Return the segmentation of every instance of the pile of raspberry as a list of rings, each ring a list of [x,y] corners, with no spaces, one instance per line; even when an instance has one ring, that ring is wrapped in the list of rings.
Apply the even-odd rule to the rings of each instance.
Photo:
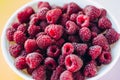
[[[110,45],[114,43],[119,40],[119,34],[112,28],[112,24],[108,17],[106,16],[107,12],[106,10],[102,8],[98,8],[92,5],[87,5],[86,7],[82,8],[75,3],[73,2],[63,5],[62,7],[54,5],[51,6],[48,2],[39,2],[37,6],[39,10],[35,11],[32,7],[27,7],[23,10],[18,13],[17,16],[18,21],[17,22],[13,22],[7,30],[6,32],[6,36],[8,40],[8,41],[12,42],[9,47],[9,52],[11,56],[15,58],[15,63],[14,63],[17,69],[21,70],[26,69],[27,73],[31,75],[33,79],[38,80],[85,80],[86,77],[92,77],[96,75],[97,75],[98,69],[99,66],[108,64],[112,61],[111,50]]]

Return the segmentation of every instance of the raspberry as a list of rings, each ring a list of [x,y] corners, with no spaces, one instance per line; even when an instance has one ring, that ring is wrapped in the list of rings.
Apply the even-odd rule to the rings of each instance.
[[[27,39],[25,42],[24,47],[26,52],[29,53],[30,53],[34,51],[38,48],[36,41],[37,40],[31,39]]]
[[[19,25],[17,29],[18,31],[22,31],[24,34],[27,30],[27,26],[22,24],[20,25]]]
[[[50,10],[49,10],[46,15],[47,22],[51,24],[52,24],[56,23],[59,18],[60,17],[62,13],[61,9],[56,9],[58,8]]]
[[[33,74],[31,73],[35,70],[28,67],[27,69],[27,73],[31,75]]]
[[[45,7],[49,9],[51,9],[51,7],[49,3],[48,2],[44,2],[40,1],[38,4],[38,7],[39,9]]]
[[[32,78],[36,80],[46,80],[46,71],[44,66],[40,66],[32,72]]]
[[[119,40],[119,34],[113,29],[108,29],[105,34],[105,36],[107,39],[109,44],[112,44]]]
[[[46,34],[45,32],[39,32],[36,36],[36,38],[43,35],[47,35]]]
[[[79,35],[82,41],[85,42],[89,41],[91,38],[91,32],[89,28],[85,27],[81,28],[79,31]]]
[[[30,20],[29,24],[32,25],[34,25],[39,26],[40,22],[39,17],[34,17]]]
[[[33,69],[39,66],[39,65],[42,61],[43,60],[43,56],[40,54],[36,52],[32,52],[34,53],[29,53],[26,58],[26,62],[31,69]]]
[[[60,21],[61,25],[65,26],[67,21],[69,20],[69,15],[65,13],[63,14],[62,15],[60,19]]]
[[[26,57],[27,55],[26,51],[24,50],[22,50],[19,56],[23,56]]]
[[[100,35],[96,35],[98,36],[94,38],[92,42],[93,45],[97,45],[101,46],[104,51],[109,51],[110,49],[110,47],[107,40],[103,34],[98,34]]]
[[[110,52],[103,51],[102,53],[98,58],[99,62],[103,64],[109,64],[110,63],[112,59],[111,54]]]
[[[60,55],[59,59],[58,60],[59,65],[63,65],[61,66],[65,65],[65,57],[68,55]]]
[[[76,71],[73,75],[74,80],[85,80],[85,78],[83,74],[79,71],[77,73]]]
[[[72,13],[76,13],[80,10],[82,9],[76,4],[77,3],[72,2],[68,4],[67,10],[67,14],[71,15]]]
[[[90,23],[90,28],[91,32],[94,32],[99,34],[101,32],[99,28],[98,28],[96,24],[92,23]]]
[[[75,34],[77,30],[78,26],[72,21],[67,21],[66,24],[65,29],[66,27],[66,32],[71,35],[71,34]]]
[[[11,24],[11,27],[15,29],[16,30],[20,24],[19,22],[15,22]]]
[[[24,44],[24,43],[26,40],[27,39],[25,35],[22,31],[17,31],[15,32],[13,37],[15,42],[18,44]]]
[[[72,72],[65,70],[67,71],[62,72],[60,76],[60,80],[73,80],[72,73]]]
[[[37,14],[38,18],[41,20],[46,20],[46,14],[49,10],[49,9],[45,7],[41,7],[43,8],[40,8]]]
[[[56,40],[60,39],[63,33],[63,27],[60,25],[50,24],[52,25],[48,25],[45,29],[45,31],[48,35]]]
[[[105,17],[107,15],[107,11],[105,9],[101,8],[100,11],[101,11],[100,18],[103,17]]]
[[[65,43],[62,47],[62,54],[68,55],[73,53],[74,52],[74,48],[72,44],[70,43]]]
[[[70,20],[76,22],[76,19],[78,15],[74,13],[70,15]]]
[[[12,56],[16,58],[17,57],[18,57],[23,48],[22,47],[22,46],[18,44],[14,44],[9,46],[9,51]]]
[[[25,23],[29,22],[30,18],[31,15],[34,14],[34,11],[32,7],[26,7],[23,11],[19,12],[17,16],[19,22],[21,23]]]
[[[83,10],[86,15],[89,16],[90,20],[90,21],[94,21],[95,20],[100,16],[101,12],[97,7],[90,5],[87,6],[83,9],[85,10]]]
[[[106,17],[103,17],[99,19],[98,23],[98,27],[101,29],[108,29],[112,27],[112,24],[110,20]]]
[[[81,27],[88,27],[89,25],[89,17],[85,15],[81,14],[82,15],[78,15],[76,19],[77,24]]]
[[[13,41],[13,37],[14,33],[16,30],[14,28],[10,27],[11,28],[8,28],[6,32],[6,36],[9,41]]]
[[[15,61],[15,65],[17,69],[21,70],[26,68],[27,66],[25,58],[26,57],[20,56],[16,58]]]
[[[51,47],[50,45],[47,49],[47,55],[50,57],[58,57],[59,56],[61,52],[59,48],[57,47],[59,46],[53,45]]]
[[[93,38],[97,37],[98,34],[95,32],[91,32],[91,37]]]
[[[41,21],[39,25],[41,26],[43,32],[45,29],[47,25],[48,27],[48,23],[45,21]]]
[[[63,43],[64,45],[65,40],[62,38],[60,39],[57,41],[56,40],[56,44],[58,47],[62,47]]]
[[[37,17],[37,14],[35,13],[30,16],[30,20],[35,17]]]
[[[97,72],[97,68],[95,62],[94,61],[90,61],[85,67],[83,72],[85,77],[91,77],[95,76]]]
[[[73,43],[74,48],[77,53],[77,54],[81,56],[85,54],[88,48],[87,44],[81,43]]]
[[[102,51],[102,47],[101,47],[97,45],[93,46],[92,45],[89,49],[88,55],[89,54],[90,55],[93,60],[94,60],[100,55]]]
[[[57,64],[53,58],[49,57],[47,57],[44,62],[44,63],[48,69],[53,70],[55,70],[57,66]]]
[[[40,35],[42,36],[37,37],[36,41],[39,48],[44,49],[45,49],[52,44],[52,39],[47,35]]]
[[[52,76],[51,75],[51,80],[59,80],[60,75],[64,70],[65,69],[61,66],[59,66],[55,69],[57,70],[54,70]]]
[[[76,72],[76,71],[80,70],[83,65],[83,61],[81,60],[82,59],[77,56],[73,54],[69,54],[71,55],[67,55],[65,59],[65,65],[67,69],[68,70],[72,72]]]
[[[84,15],[84,12],[82,11],[80,11],[76,14],[80,15]]]
[[[70,35],[72,36],[68,36],[68,40],[71,42],[79,42],[79,37],[74,35]]]
[[[40,26],[31,25],[28,27],[28,31],[29,35],[34,36],[38,33],[40,32]]]

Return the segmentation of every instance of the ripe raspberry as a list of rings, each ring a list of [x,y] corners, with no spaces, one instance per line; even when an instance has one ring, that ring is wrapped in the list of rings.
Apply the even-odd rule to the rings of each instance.
[[[90,20],[90,21],[94,21],[95,20],[100,16],[101,12],[97,7],[90,5],[87,6],[83,9],[85,10],[83,10],[86,15],[89,16]]]
[[[21,23],[25,23],[29,22],[30,18],[31,15],[34,14],[34,11],[32,7],[26,7],[23,11],[19,12],[17,16],[19,22]]]
[[[18,57],[23,48],[21,45],[18,44],[14,44],[9,46],[9,51],[12,56],[16,58],[17,57]]]
[[[81,56],[85,54],[88,48],[87,44],[81,43],[73,43],[74,48],[77,54]]]
[[[100,18],[103,17],[105,17],[107,15],[107,11],[105,9],[101,8],[100,11],[101,11]]]
[[[47,57],[44,61],[45,66],[46,64],[47,69],[51,70],[55,70],[57,66],[57,64],[53,58],[49,57]]]
[[[90,61],[85,67],[83,72],[85,77],[92,77],[96,75],[97,71],[97,67],[94,61]]]
[[[73,75],[74,80],[85,80],[85,78],[83,74],[79,71],[77,73],[76,71]]]
[[[60,19],[60,21],[61,25],[65,26],[67,21],[69,20],[69,15],[65,13],[63,14],[62,15]]]
[[[44,66],[40,66],[32,72],[32,78],[36,80],[46,80],[46,71]]]
[[[74,48],[72,44],[70,43],[65,43],[62,47],[62,54],[68,55],[73,53],[74,52]]]
[[[72,72],[65,70],[67,71],[62,72],[60,76],[60,80],[73,80],[72,73]]]
[[[55,44],[59,47],[62,47],[63,43],[64,45],[65,40],[62,38],[58,40],[57,40]]]
[[[45,49],[52,44],[52,39],[47,35],[40,35],[42,36],[37,37],[36,41],[39,48],[44,49]]]
[[[24,47],[26,52],[29,53],[30,53],[34,51],[38,48],[36,41],[37,40],[31,39],[27,39],[25,42]]]
[[[70,20],[76,22],[76,19],[78,15],[74,13],[70,15]]]
[[[20,25],[19,25],[17,29],[18,31],[22,31],[24,34],[27,30],[27,26],[23,24],[22,24]]]
[[[59,25],[51,24],[52,25],[48,25],[45,29],[45,31],[48,35],[56,40],[60,39],[63,33],[63,26]]]
[[[59,18],[60,17],[62,13],[61,9],[56,9],[58,8],[50,10],[49,10],[46,15],[47,22],[51,24],[52,24],[56,23]]]
[[[32,25],[34,25],[39,26],[40,22],[40,21],[39,17],[34,17],[30,20],[29,24]]]
[[[72,21],[67,21],[66,24],[65,29],[66,27],[66,32],[71,35],[71,34],[75,34],[77,30],[78,26]]]
[[[108,29],[105,34],[105,36],[107,39],[109,44],[112,44],[119,40],[119,34],[113,29]]]
[[[102,47],[101,47],[97,45],[93,46],[92,45],[89,49],[88,55],[89,54],[90,55],[93,60],[94,60],[100,55],[102,51]]]
[[[97,45],[101,46],[104,51],[109,51],[110,49],[110,47],[107,40],[103,34],[98,34],[100,35],[96,35],[98,36],[94,38],[92,42],[93,45]]]
[[[30,16],[30,20],[33,18],[37,17],[37,14],[35,13]]]
[[[37,14],[38,18],[41,20],[46,20],[46,14],[49,10],[49,9],[45,7],[41,7],[43,8],[40,8]]]
[[[64,54],[60,55],[60,56],[58,60],[59,65],[60,65],[64,66],[65,64],[65,57],[68,55],[62,55]]]
[[[33,74],[31,73],[35,70],[28,67],[27,69],[27,73],[31,75]]]
[[[45,21],[41,21],[40,24],[39,24],[43,32],[45,29],[47,25],[48,27],[48,23]]]
[[[80,70],[83,65],[83,61],[81,60],[82,59],[77,56],[78,55],[71,54],[69,55],[67,55],[65,59],[65,65],[67,69],[68,70],[72,72],[76,72],[76,71]]]
[[[111,54],[112,53],[108,52],[103,51],[102,53],[98,58],[99,62],[102,64],[109,64],[111,62],[112,58]]]
[[[6,34],[7,40],[12,41],[13,41],[13,38],[14,32],[17,31],[13,28],[11,27],[7,29]]]
[[[38,4],[38,7],[39,9],[45,7],[49,9],[51,9],[51,7],[49,3],[48,2],[44,2],[40,1]]]
[[[11,27],[15,29],[16,30],[20,24],[19,22],[15,22],[11,24]]]
[[[103,17],[99,19],[98,23],[98,27],[101,29],[108,29],[112,27],[112,24],[110,20],[106,17]]]
[[[27,66],[25,58],[26,57],[20,56],[16,58],[15,61],[15,67],[20,70],[27,68]]]
[[[26,58],[26,62],[31,69],[34,69],[39,66],[39,65],[42,61],[43,60],[43,56],[40,54],[36,52],[34,52],[29,54],[28,54]]]
[[[92,23],[90,23],[90,28],[91,32],[94,32],[98,34],[101,32],[99,28],[98,28],[96,24]]]
[[[36,38],[42,35],[48,35],[44,32],[39,32],[36,36]]]
[[[59,46],[53,45],[51,47],[50,45],[47,49],[47,55],[50,57],[58,57],[59,56],[61,52],[59,48],[57,47]]]
[[[81,14],[83,15],[78,15],[76,19],[77,24],[81,27],[88,27],[89,25],[89,17],[88,16]]]
[[[71,42],[79,42],[79,37],[74,35],[70,35],[72,36],[68,36],[68,40]]]
[[[89,41],[91,38],[91,32],[89,28],[85,27],[81,28],[79,31],[79,35],[82,41],[85,42]]]

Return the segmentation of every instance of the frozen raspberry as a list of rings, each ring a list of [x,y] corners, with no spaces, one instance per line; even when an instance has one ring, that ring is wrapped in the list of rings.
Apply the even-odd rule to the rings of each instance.
[[[28,28],[28,33],[32,36],[34,36],[41,31],[40,28],[40,26],[30,25]]]
[[[67,14],[71,15],[72,13],[76,13],[80,10],[82,9],[76,4],[77,3],[72,2],[68,4],[67,10]]]
[[[107,15],[107,11],[105,9],[101,8],[100,10],[101,12],[100,17],[105,17]]]
[[[34,17],[30,20],[29,24],[32,25],[34,25],[39,26],[40,22],[40,21],[39,17]]]
[[[72,72],[76,72],[76,71],[80,70],[83,65],[83,61],[81,60],[82,59],[77,56],[78,55],[71,54],[69,55],[67,55],[65,59],[65,65],[67,69],[68,70]]]
[[[76,19],[78,15],[74,13],[70,15],[70,20],[76,22]]]
[[[59,66],[55,69],[57,70],[54,70],[52,76],[51,75],[51,80],[59,80],[60,75],[64,70],[65,69],[61,66]]]
[[[20,24],[19,22],[15,22],[11,24],[11,27],[15,29],[16,30]]]
[[[77,24],[81,27],[88,27],[89,25],[89,17],[85,15],[78,15],[76,19]]]
[[[72,72],[71,72],[67,70],[63,72],[62,72],[60,76],[60,80],[73,80]]]
[[[26,7],[24,10],[18,13],[17,17],[20,23],[25,23],[29,22],[30,18],[31,15],[34,14],[34,11],[32,7]]]
[[[109,51],[110,49],[110,47],[107,40],[103,34],[98,34],[100,35],[96,35],[98,36],[94,38],[92,42],[93,45],[97,45],[101,46],[104,51]]]
[[[47,35],[40,35],[42,36],[37,37],[36,41],[39,48],[44,49],[45,49],[52,44],[52,39]]]
[[[62,55],[64,54],[60,55],[59,59],[58,60],[59,65],[63,65],[61,66],[65,65],[65,57],[68,55]]]
[[[9,46],[9,51],[12,56],[16,58],[17,57],[18,57],[23,48],[21,45],[18,44],[14,44]]]
[[[48,2],[44,2],[40,1],[38,4],[38,7],[39,9],[45,7],[49,9],[51,9],[51,7],[49,3]]]
[[[62,47],[63,43],[64,45],[65,40],[62,38],[58,40],[57,40],[55,44],[59,47]]]
[[[63,14],[62,15],[60,19],[60,21],[61,25],[65,26],[67,21],[69,20],[69,15],[65,13]]]
[[[81,28],[79,31],[79,35],[82,41],[85,42],[89,41],[91,38],[91,32],[89,28],[85,27]]]
[[[42,35],[48,35],[44,32],[38,32],[40,33],[36,34],[36,38]]]
[[[102,47],[101,47],[97,45],[93,46],[92,45],[89,49],[88,55],[89,54],[90,55],[93,60],[94,60],[100,55],[102,51]]]
[[[85,78],[83,74],[79,71],[74,73],[73,72],[73,76],[74,80],[85,80]]]
[[[27,73],[31,75],[33,74],[31,73],[35,70],[28,67],[27,69]]]
[[[27,30],[27,26],[23,24],[22,24],[18,26],[17,30],[20,31],[24,32],[24,34]]]
[[[99,19],[98,23],[98,27],[101,29],[108,29],[112,27],[112,24],[110,20],[106,17],[103,17]]]
[[[46,7],[41,7],[43,8],[40,8],[37,14],[38,18],[41,20],[45,20],[46,18],[46,13],[50,10]]]
[[[26,52],[29,53],[30,53],[34,51],[38,48],[36,41],[37,40],[31,39],[27,39],[25,42],[24,47]]]
[[[90,28],[91,32],[94,32],[99,34],[101,32],[99,28],[98,28],[96,24],[92,23],[90,23]]]
[[[66,32],[71,35],[71,34],[75,34],[77,30],[78,26],[72,21],[67,21],[66,24],[65,29],[66,27]]]
[[[48,35],[56,40],[60,39],[63,33],[63,26],[59,25],[51,24],[52,25],[48,25],[45,29],[45,31]]]
[[[97,71],[97,67],[94,61],[90,61],[85,67],[83,72],[85,77],[92,77],[96,75]]]
[[[101,12],[97,7],[90,5],[89,5],[84,8],[84,12],[88,17],[89,15],[90,21],[94,21],[96,19],[100,16]]]
[[[98,34],[95,32],[91,32],[91,37],[93,38],[97,37]]]
[[[73,43],[74,48],[77,53],[77,54],[81,56],[85,54],[88,48],[87,44],[81,43]]]
[[[27,68],[27,66],[25,58],[26,57],[20,56],[15,59],[15,64],[16,68],[21,70]]]
[[[103,51],[102,53],[98,58],[99,62],[102,64],[109,64],[111,62],[112,58],[111,54],[112,53],[108,52]]]
[[[13,37],[15,42],[19,44],[24,44],[24,43],[26,40],[27,39],[25,35],[22,31],[17,31],[15,32]]]
[[[43,60],[43,56],[40,54],[36,52],[32,52],[34,53],[29,53],[26,58],[26,62],[31,69],[33,69],[39,66],[39,65],[42,61]]]
[[[46,64],[47,69],[54,70],[56,69],[57,65],[57,64],[53,58],[49,57],[47,57],[44,61],[45,66]]]
[[[50,45],[47,49],[47,55],[50,57],[58,57],[59,56],[61,52],[59,48],[57,47],[59,46],[53,45],[51,47]]]
[[[14,28],[10,27],[11,28],[8,28],[6,32],[6,36],[9,41],[13,41],[13,37],[14,33],[16,30]]]
[[[58,8],[50,10],[49,10],[46,15],[47,22],[53,24],[57,22],[57,21],[60,17],[62,13],[61,9],[56,9]]]
[[[32,72],[32,78],[36,80],[46,80],[46,73],[45,66],[40,66]]]
[[[105,36],[107,39],[109,44],[112,44],[116,42],[116,40],[117,42],[119,38],[119,34],[113,29],[108,29],[105,34]]]
[[[71,42],[79,42],[79,37],[74,35],[70,35],[72,36],[68,36],[68,40]]]
[[[73,53],[74,51],[74,46],[70,43],[65,43],[62,47],[62,54],[68,55]]]
[[[48,27],[48,23],[45,21],[41,21],[39,25],[41,26],[43,32],[45,29],[47,25]]]
[[[35,17],[37,17],[37,14],[35,13],[30,16],[30,20]]]
[[[26,51],[24,50],[22,50],[19,56],[23,56],[26,57],[27,55]]]

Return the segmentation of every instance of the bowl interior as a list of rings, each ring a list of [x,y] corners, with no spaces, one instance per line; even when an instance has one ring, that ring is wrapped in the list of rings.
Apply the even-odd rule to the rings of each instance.
[[[80,7],[85,7],[87,5],[94,5],[100,8],[104,8],[102,6],[89,0],[35,0],[25,5],[19,9],[11,16],[7,22],[3,31],[1,39],[1,43],[3,54],[5,58],[5,60],[6,60],[8,64],[13,70],[14,71],[23,78],[27,80],[31,80],[32,79],[30,75],[27,74],[22,72],[22,71],[16,69],[16,67],[14,65],[14,60],[9,53],[8,49],[9,45],[9,43],[6,38],[6,29],[10,26],[12,22],[17,21],[16,16],[18,12],[22,10],[26,7],[28,6],[32,6],[34,9],[35,10],[37,11],[37,3],[40,1],[46,1],[50,3],[52,5],[56,5],[61,6],[65,4],[66,3],[73,2],[77,3]],[[109,71],[117,61],[120,55],[119,53],[120,51],[119,47],[120,49],[120,39],[118,42],[111,46],[112,48],[111,52],[112,54],[112,62],[109,64],[101,67],[96,76],[91,78],[86,79],[88,80],[96,80],[98,79]],[[108,18],[111,20],[113,28],[118,32],[120,33],[120,27],[119,29],[118,24],[112,15],[111,16],[109,10],[108,12]]]

